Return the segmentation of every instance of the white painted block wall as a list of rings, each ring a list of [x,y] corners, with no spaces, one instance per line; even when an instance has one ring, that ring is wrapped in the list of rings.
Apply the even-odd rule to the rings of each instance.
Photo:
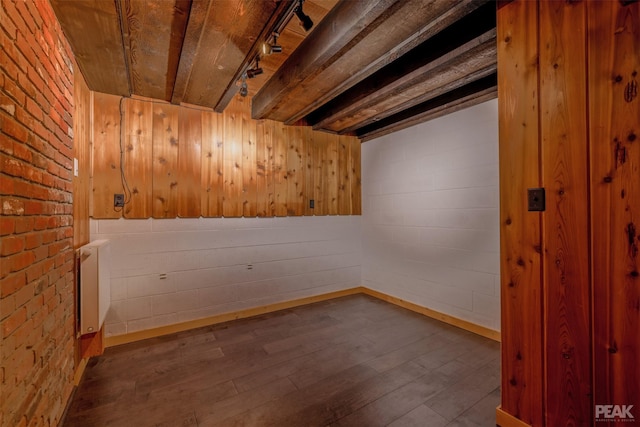
[[[327,216],[322,217],[191,219],[149,220],[91,220],[91,239],[110,239],[112,256],[111,307],[105,323],[105,336],[118,335],[294,299],[360,286],[361,282],[361,216]]]
[[[496,330],[500,329],[499,288],[499,237],[498,126],[497,99],[362,144],[363,221],[362,226],[362,276],[363,286]]]

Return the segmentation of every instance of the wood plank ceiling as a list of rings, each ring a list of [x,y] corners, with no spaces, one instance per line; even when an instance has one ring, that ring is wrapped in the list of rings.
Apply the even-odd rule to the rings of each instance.
[[[244,73],[254,66],[257,55],[264,73],[247,81],[253,118],[277,120],[291,125],[304,124],[327,132],[356,135],[366,140],[496,97],[496,58],[495,2],[487,0],[305,0],[303,10],[315,23],[310,32],[303,30],[294,12],[299,2],[292,0],[50,0],[91,90],[124,96],[136,96],[213,108],[220,113],[237,93]],[[273,31],[279,32],[278,44],[284,49],[282,53],[261,56],[263,41],[273,42]]]

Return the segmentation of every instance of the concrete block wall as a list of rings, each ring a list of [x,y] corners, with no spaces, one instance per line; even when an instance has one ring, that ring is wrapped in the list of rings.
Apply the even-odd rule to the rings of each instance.
[[[155,220],[91,220],[91,239],[110,239],[112,259],[111,281],[112,301],[105,328],[106,336],[114,336],[206,317],[360,286],[361,271],[360,248],[360,216],[326,216],[322,217],[248,218],[211,218]]]
[[[497,99],[362,144],[363,225],[362,281],[364,286],[496,330],[500,329],[499,286],[499,237],[498,126]]]
[[[3,0],[0,5],[0,330],[0,426],[57,426],[71,391],[74,368],[74,306],[72,197],[73,131],[73,69],[71,52],[48,1]]]

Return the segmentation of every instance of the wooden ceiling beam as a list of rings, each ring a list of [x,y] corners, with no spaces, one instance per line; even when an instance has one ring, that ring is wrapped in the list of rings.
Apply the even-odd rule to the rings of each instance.
[[[234,76],[247,58],[256,42],[264,27],[265,23],[269,21],[277,9],[280,2],[276,0],[212,0],[211,4],[206,15],[199,42],[193,60],[184,96],[182,102],[214,108],[218,104],[231,84],[235,84]]]
[[[69,41],[77,61],[90,90],[122,96],[128,96],[132,93],[128,80],[128,72],[125,60],[122,35],[115,1],[78,1],[50,0],[52,7]]]
[[[195,0],[191,7],[187,25],[182,43],[175,80],[171,97],[172,104],[179,104],[183,102],[187,90],[187,86],[190,79],[195,56],[199,48],[206,19],[208,15],[211,4],[211,0]]]
[[[256,119],[269,118],[274,118],[273,112],[286,101],[286,97],[292,89],[308,78],[312,77],[324,68],[329,66],[349,51],[357,43],[358,38],[372,31],[376,25],[372,25],[379,17],[402,0],[368,0],[366,1],[342,1],[334,7],[313,31],[311,35],[307,37],[256,95],[252,101],[252,117]]]
[[[412,71],[405,74],[381,87],[374,86],[377,80],[363,82],[367,95],[361,97],[362,92],[352,98],[344,97],[349,101],[357,99],[357,101],[341,104],[331,110],[332,114],[317,123],[308,120],[314,127],[341,133],[349,132],[385,117],[389,116],[447,92],[495,72],[497,67],[496,31],[493,29],[432,61]],[[370,79],[376,79],[376,74]],[[360,89],[355,88],[354,92]]]
[[[443,2],[439,0],[407,0],[397,3],[387,2],[371,12],[378,15],[365,20],[365,11],[355,11],[356,7],[364,9],[366,2],[352,2],[343,0],[330,11],[326,18],[318,27],[289,58],[255,96],[253,100],[253,117],[274,119],[290,124],[295,123],[345,90],[384,67],[471,12],[488,1],[460,0]],[[346,26],[350,31],[340,31]]]
[[[393,104],[389,98],[405,98],[394,103],[399,104],[410,97],[418,97],[415,104],[424,101],[424,93],[433,90],[441,82],[448,83],[446,79],[455,78],[456,74],[460,77],[497,62],[495,23],[495,5],[488,2],[424,42],[393,62],[380,69],[365,79],[340,94],[305,117],[304,122],[315,127],[338,132],[352,127],[355,123],[341,123],[337,128],[330,126],[350,116],[366,115],[361,120],[384,113],[384,108],[375,109],[375,104],[387,103],[387,107]]]
[[[281,0],[278,4],[274,12],[263,27],[261,32],[256,39],[249,53],[236,71],[233,77],[229,82],[225,91],[221,98],[214,107],[215,112],[222,113],[239,89],[236,83],[246,71],[249,65],[253,62],[255,57],[259,54],[263,43],[270,38],[273,32],[279,30],[292,15],[296,6],[298,0]]]
[[[183,39],[191,6],[191,0],[156,1],[152,0],[130,0],[126,2],[116,2],[123,36],[125,55],[129,72],[129,83],[133,94],[166,101],[171,99],[177,71]]]
[[[373,114],[364,114],[367,118],[363,120],[359,119],[349,127],[340,128],[337,132],[333,126],[326,131],[336,132],[340,134],[353,134],[359,129],[379,121],[384,118],[394,115],[429,100],[445,94],[476,80],[489,76],[497,72],[497,62],[472,72],[471,74],[466,75],[462,78],[451,81],[425,93],[421,96],[409,100],[391,107],[386,108],[379,113]]]
[[[355,133],[363,142],[380,137],[399,130],[461,110],[497,97],[497,72],[488,76],[470,83],[452,91],[369,125],[361,128]]]

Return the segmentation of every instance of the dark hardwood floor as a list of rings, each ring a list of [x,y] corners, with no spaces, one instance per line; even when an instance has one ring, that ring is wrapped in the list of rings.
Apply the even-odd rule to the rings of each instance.
[[[498,343],[365,295],[356,295],[107,349],[104,355],[90,360],[83,379],[75,394],[64,423],[64,427],[117,426],[388,426],[495,426],[495,409],[500,400],[499,380],[500,358]]]

